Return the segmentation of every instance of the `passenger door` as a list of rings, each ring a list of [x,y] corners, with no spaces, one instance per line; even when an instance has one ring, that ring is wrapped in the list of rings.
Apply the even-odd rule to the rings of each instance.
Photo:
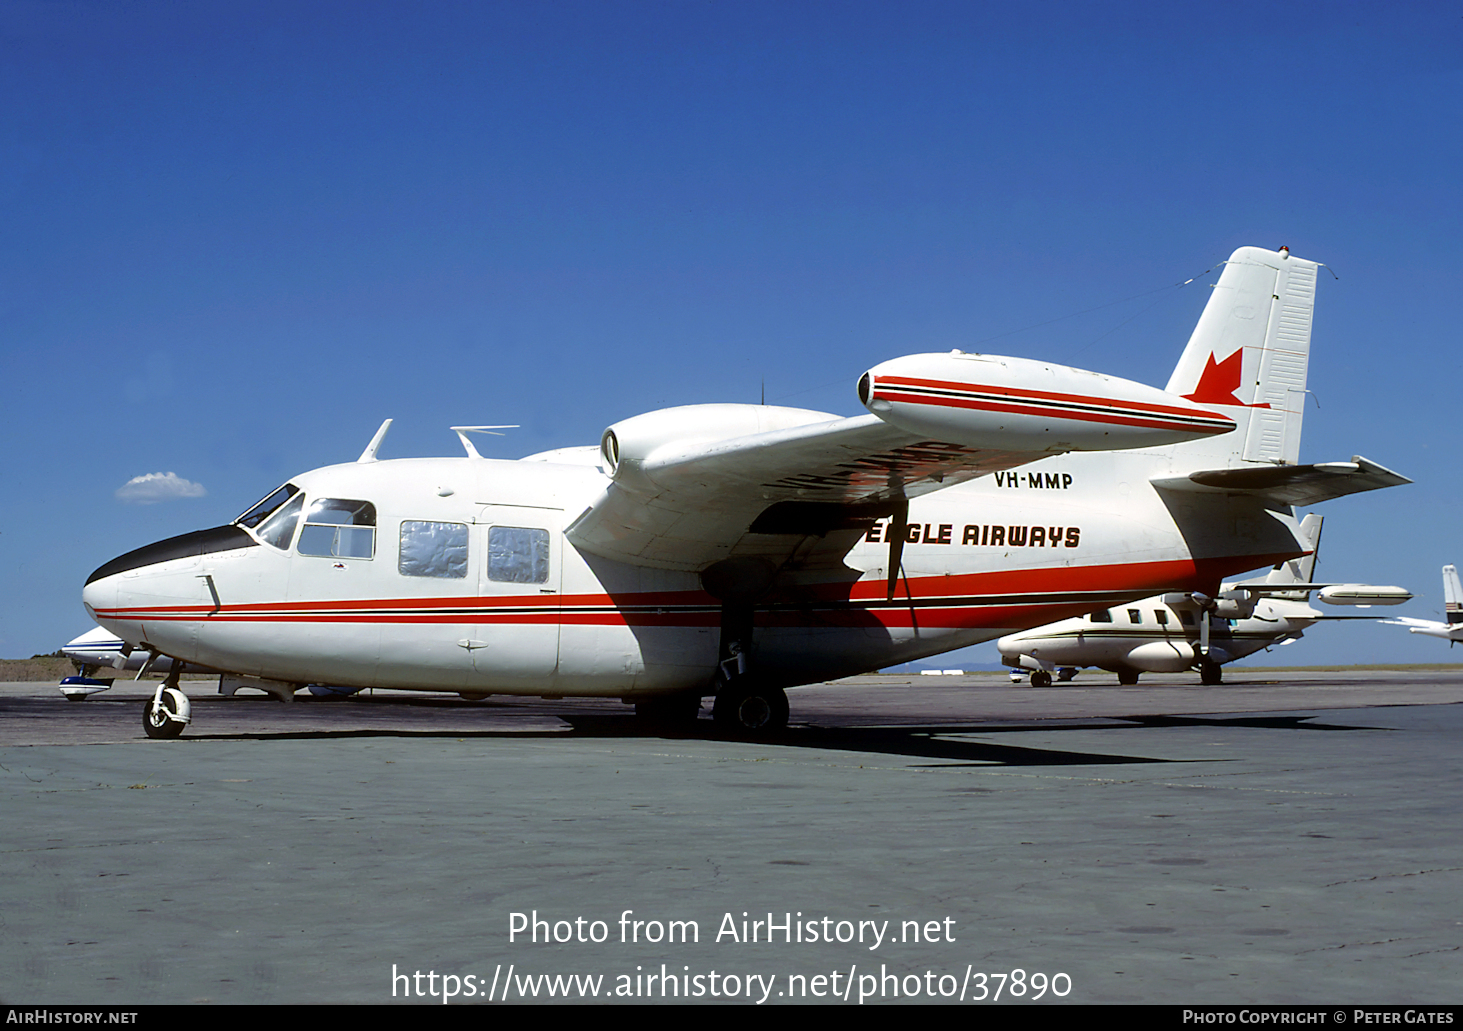
[[[544,688],[550,694],[558,662],[562,552],[561,530],[563,510],[486,504],[481,508],[474,526],[479,597],[474,616],[474,626],[466,646],[472,652],[473,685],[491,689],[492,685]]]

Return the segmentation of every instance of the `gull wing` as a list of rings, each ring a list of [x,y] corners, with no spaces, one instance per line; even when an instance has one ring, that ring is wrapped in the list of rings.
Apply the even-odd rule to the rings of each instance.
[[[907,500],[950,485],[1047,457],[1045,452],[990,449],[926,439],[871,416],[838,418],[711,442],[694,442],[659,450],[629,476],[618,477],[566,530],[567,538],[580,549],[603,557],[661,568],[699,570],[729,557],[763,558],[780,566],[794,559],[799,567],[834,565],[878,519],[899,515]]]

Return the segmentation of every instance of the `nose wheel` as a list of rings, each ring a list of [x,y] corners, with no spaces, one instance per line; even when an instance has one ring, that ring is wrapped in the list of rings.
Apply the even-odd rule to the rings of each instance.
[[[143,725],[145,733],[151,739],[176,739],[191,720],[189,699],[176,685],[176,674],[172,674],[158,689],[153,698],[144,707]]]

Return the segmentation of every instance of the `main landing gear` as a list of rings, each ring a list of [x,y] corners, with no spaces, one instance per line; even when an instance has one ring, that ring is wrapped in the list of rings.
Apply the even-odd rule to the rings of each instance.
[[[1208,656],[1204,656],[1200,660],[1198,667],[1201,684],[1208,686],[1219,685],[1222,681],[1222,668],[1220,664]]]
[[[721,627],[713,718],[719,729],[734,735],[774,734],[787,726],[789,706],[786,694],[780,687],[770,686],[757,674],[751,663],[755,600],[768,592],[778,570],[764,559],[724,559],[704,570],[701,577],[704,588],[721,602]]]
[[[759,684],[755,678],[743,675],[730,681],[718,677],[719,685],[713,708],[713,718],[720,729],[737,734],[759,734],[776,732],[786,728],[789,717],[789,703],[785,692],[780,688]]]
[[[166,739],[179,737],[184,727],[191,721],[191,710],[189,699],[178,687],[179,673],[176,668],[159,686],[152,700],[145,704],[143,724],[146,735],[154,739]]]

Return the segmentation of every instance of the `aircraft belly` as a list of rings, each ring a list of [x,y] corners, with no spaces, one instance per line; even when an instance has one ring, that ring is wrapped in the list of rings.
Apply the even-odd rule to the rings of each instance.
[[[785,685],[814,683],[872,671],[995,639],[1008,631],[991,628],[895,628],[780,627],[758,631],[754,654],[755,668]]]
[[[576,693],[612,695],[645,691],[689,690],[709,685],[716,666],[719,631],[714,627],[703,625],[676,626],[611,623],[593,624],[567,623],[561,627],[559,673],[561,686]]]
[[[475,625],[468,628],[471,636],[458,641],[459,646],[470,650],[472,666],[467,679],[470,686],[484,688],[532,688],[537,691],[552,692],[555,686],[559,655],[559,627],[557,623]]]
[[[1195,660],[1194,650],[1186,641],[1155,641],[1137,646],[1127,653],[1126,664],[1138,669],[1151,672],[1179,672],[1191,668]]]

